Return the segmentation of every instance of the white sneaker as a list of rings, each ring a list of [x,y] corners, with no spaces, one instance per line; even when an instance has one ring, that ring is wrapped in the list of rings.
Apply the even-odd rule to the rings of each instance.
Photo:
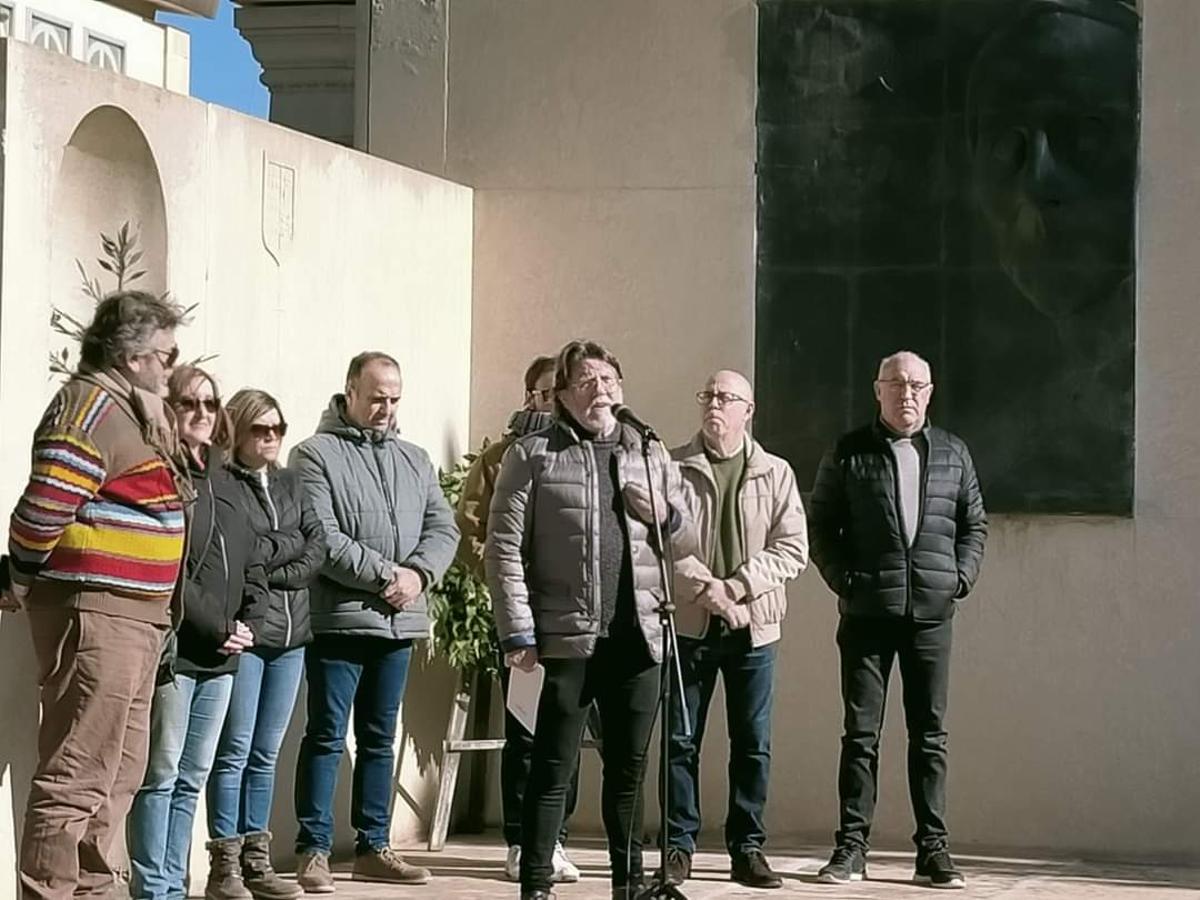
[[[553,854],[552,861],[554,872],[552,880],[556,883],[573,883],[580,881],[581,873],[577,866],[569,859],[561,842],[556,842]]]
[[[511,882],[519,882],[520,878],[520,863],[521,849],[519,845],[508,846],[504,869],[506,878]]]

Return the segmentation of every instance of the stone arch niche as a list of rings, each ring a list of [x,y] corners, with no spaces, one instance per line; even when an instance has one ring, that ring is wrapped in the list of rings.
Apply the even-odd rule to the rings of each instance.
[[[130,223],[130,231],[137,234],[142,256],[135,266],[147,274],[126,286],[161,294],[167,287],[167,235],[164,197],[158,168],[142,129],[126,111],[107,104],[91,110],[76,127],[64,150],[54,189],[51,234],[50,303],[84,322],[90,319],[94,303],[82,292],[82,282],[75,260],[82,262],[90,277],[98,278],[103,292],[116,288],[115,277],[98,266],[97,259],[102,257],[100,234],[114,235],[125,221]],[[52,346],[56,351],[70,342],[55,333]],[[71,346],[71,364],[77,361],[76,347]]]

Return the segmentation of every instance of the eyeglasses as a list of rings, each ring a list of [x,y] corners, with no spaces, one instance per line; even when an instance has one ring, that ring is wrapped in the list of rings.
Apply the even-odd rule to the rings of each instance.
[[[220,407],[220,401],[216,398],[207,398],[201,399],[191,396],[181,396],[173,401],[173,406],[185,413],[194,413],[203,408],[207,413],[215,415]]]
[[[620,383],[620,379],[614,376],[606,375],[601,376],[594,376],[577,381],[570,385],[572,389],[591,393],[595,393],[602,388],[608,392],[613,391]]]
[[[545,389],[533,389],[529,391],[529,394],[536,399],[543,401],[550,400],[554,394],[554,388],[547,388]]]
[[[170,350],[156,349],[152,349],[150,353],[156,356],[162,366],[167,369],[173,368],[178,360],[180,353],[179,347],[174,345]]]
[[[920,395],[933,385],[929,382],[913,381],[901,379],[881,379],[876,382],[897,393],[902,394],[907,390],[911,390],[914,395]]]
[[[279,439],[285,438],[288,428],[287,423],[280,423],[276,425],[254,424],[250,425],[250,432],[256,438],[265,440],[275,435]]]
[[[696,398],[697,402],[703,406],[707,406],[715,399],[719,408],[737,402],[741,402],[750,403],[747,399],[730,392],[721,391],[715,392],[707,390],[697,391]]]

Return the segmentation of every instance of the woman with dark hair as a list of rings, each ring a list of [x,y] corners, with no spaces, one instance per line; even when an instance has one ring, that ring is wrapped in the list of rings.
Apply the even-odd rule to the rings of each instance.
[[[229,424],[211,375],[191,365],[175,368],[167,383],[167,403],[175,413],[197,498],[192,514],[181,607],[175,614],[177,649],[173,671],[162,672],[152,700],[149,760],[143,783],[134,800],[128,823],[128,840],[132,871],[131,894],[134,900],[158,900],[183,897],[196,802],[211,767],[227,709],[240,654],[254,644],[267,600],[266,574],[254,551],[255,541],[241,510],[234,484],[223,466],[229,440]]]
[[[594,699],[599,709],[603,735],[602,815],[608,840],[614,898],[632,898],[643,878],[641,782],[657,704],[662,633],[658,610],[662,589],[657,544],[639,433],[617,421],[612,408],[623,399],[620,364],[608,350],[590,341],[573,341],[559,353],[555,373],[555,420],[551,427],[517,439],[506,453],[491,504],[484,560],[506,665],[530,672],[540,664],[545,672],[533,741],[531,773],[524,797],[521,830],[520,882],[522,900],[552,899],[553,855],[588,710]],[[680,559],[696,551],[678,470],[657,444],[650,457],[651,476],[662,497],[656,509],[663,531]]]
[[[231,398],[227,406],[233,429],[233,458],[229,467],[246,521],[258,537],[270,591],[261,627],[255,634],[255,646],[244,654],[235,676],[229,710],[207,791],[209,844],[212,859],[206,896],[210,900],[256,897],[260,900],[290,900],[302,892],[298,884],[280,879],[271,864],[269,828],[278,753],[292,714],[303,669],[304,645],[311,640],[308,587],[325,560],[326,548],[315,514],[303,500],[302,484],[296,474],[277,465],[287,425],[278,402],[264,390],[242,389]]]

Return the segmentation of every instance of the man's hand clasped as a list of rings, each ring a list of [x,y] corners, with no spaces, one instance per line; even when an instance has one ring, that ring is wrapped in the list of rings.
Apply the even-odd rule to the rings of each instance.
[[[403,566],[393,566],[391,579],[381,592],[382,598],[397,610],[402,610],[418,598],[423,591],[423,585],[419,574],[413,569]]]
[[[624,486],[623,493],[624,500],[629,510],[633,515],[644,523],[653,524],[655,519],[648,490],[642,484],[631,482]],[[667,504],[660,499],[658,503],[658,520],[665,526],[667,521],[668,511]]]
[[[735,630],[750,625],[750,607],[738,602],[733,586],[726,580],[711,578],[700,583],[694,601],[712,613],[719,616],[727,622],[730,628]]]

